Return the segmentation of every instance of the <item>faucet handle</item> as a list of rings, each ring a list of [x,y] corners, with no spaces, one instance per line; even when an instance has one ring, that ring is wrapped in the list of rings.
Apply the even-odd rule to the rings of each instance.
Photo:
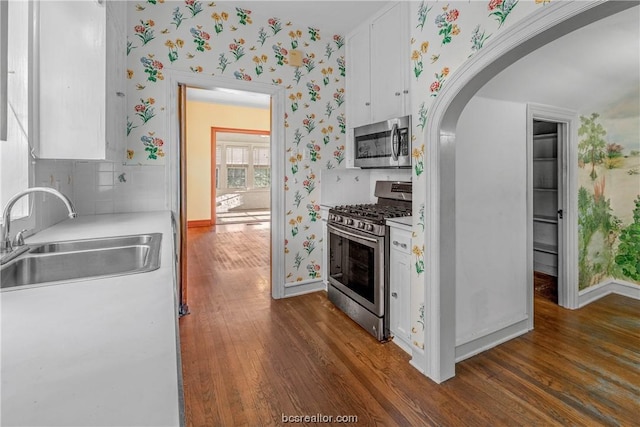
[[[13,246],[15,247],[24,246],[25,244],[23,234],[24,233],[28,230],[24,229],[22,230],[20,230],[16,235],[13,242]]]

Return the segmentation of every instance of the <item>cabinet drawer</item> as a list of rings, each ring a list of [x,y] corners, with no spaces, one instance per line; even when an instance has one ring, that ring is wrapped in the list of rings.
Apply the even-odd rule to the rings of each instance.
[[[400,251],[404,253],[411,253],[411,237],[410,233],[400,231],[392,230],[390,234],[390,247],[392,250],[396,250]]]

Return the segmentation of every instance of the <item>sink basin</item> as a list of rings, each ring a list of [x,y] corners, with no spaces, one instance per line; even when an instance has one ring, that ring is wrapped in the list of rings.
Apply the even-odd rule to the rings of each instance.
[[[160,268],[160,259],[161,233],[148,234],[36,244],[25,254],[2,266],[0,273],[2,290],[13,290],[45,285],[63,281],[72,281],[147,272]]]
[[[103,249],[128,246],[145,245],[147,247],[157,234],[141,234],[139,235],[133,235],[80,240],[55,242],[36,245],[28,251],[33,254],[81,251],[96,249]],[[159,233],[157,236],[161,236]]]

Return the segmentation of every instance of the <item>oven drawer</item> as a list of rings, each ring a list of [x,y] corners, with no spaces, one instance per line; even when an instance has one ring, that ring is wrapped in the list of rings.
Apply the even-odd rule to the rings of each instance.
[[[399,251],[405,253],[411,253],[411,233],[403,230],[399,230],[392,227],[390,234],[390,249]]]

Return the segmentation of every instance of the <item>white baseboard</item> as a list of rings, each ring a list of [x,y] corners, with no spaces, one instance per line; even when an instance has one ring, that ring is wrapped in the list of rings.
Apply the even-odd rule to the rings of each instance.
[[[302,281],[287,283],[284,286],[284,298],[291,297],[301,295],[327,289],[322,279],[311,279]]]
[[[529,332],[529,325],[528,317],[516,323],[512,324],[494,332],[465,343],[456,346],[455,351],[455,363],[459,362],[496,346],[526,333]]]
[[[603,297],[613,293],[631,298],[640,300],[640,286],[623,280],[614,279],[614,280],[589,287],[579,292],[579,308],[587,305]]]
[[[412,352],[411,345],[399,337],[398,336],[394,336],[392,340],[392,342],[404,351],[411,356],[412,356]]]

